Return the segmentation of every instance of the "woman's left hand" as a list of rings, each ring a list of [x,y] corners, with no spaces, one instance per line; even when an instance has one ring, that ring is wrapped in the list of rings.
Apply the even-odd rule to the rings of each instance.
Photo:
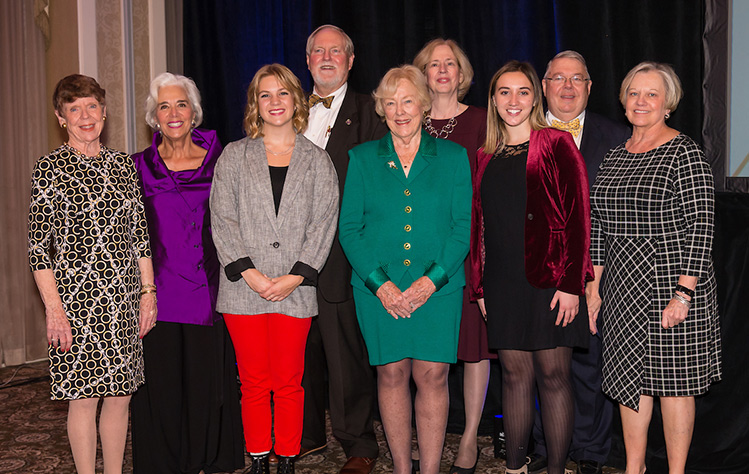
[[[289,274],[270,279],[273,284],[264,291],[260,293],[260,296],[271,302],[279,302],[283,300],[287,297],[303,282],[304,278],[299,275],[294,275]]]
[[[140,310],[139,333],[139,339],[145,337],[156,324],[157,318],[157,302],[156,293],[145,293],[140,296]]]
[[[554,325],[565,327],[574,320],[579,310],[579,296],[567,293],[557,290],[555,293],[550,305],[550,309],[554,309],[559,302],[559,308],[557,317]]]
[[[436,287],[429,277],[423,276],[413,282],[411,286],[403,292],[403,296],[409,301],[411,308],[411,313],[420,307],[421,307],[436,290]]]
[[[675,299],[671,299],[669,303],[662,313],[662,319],[661,324],[664,329],[672,328],[684,321],[687,317],[689,308],[685,305]]]

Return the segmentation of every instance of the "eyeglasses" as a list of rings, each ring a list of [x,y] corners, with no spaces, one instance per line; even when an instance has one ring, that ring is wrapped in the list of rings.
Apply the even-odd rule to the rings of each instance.
[[[569,80],[573,86],[581,86],[591,80],[588,78],[586,78],[581,75],[574,75],[568,78],[560,74],[558,74],[551,77],[544,78],[544,80],[551,82],[556,85],[563,85]]]

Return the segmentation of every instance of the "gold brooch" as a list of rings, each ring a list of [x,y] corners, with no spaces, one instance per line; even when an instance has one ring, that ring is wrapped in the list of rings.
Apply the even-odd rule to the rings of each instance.
[[[398,169],[394,161],[389,161],[388,164],[391,169]]]

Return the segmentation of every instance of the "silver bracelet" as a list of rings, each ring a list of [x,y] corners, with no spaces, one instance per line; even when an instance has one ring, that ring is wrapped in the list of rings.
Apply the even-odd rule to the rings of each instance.
[[[674,294],[673,298],[677,300],[679,302],[683,304],[689,309],[692,305],[691,301],[688,300],[682,296],[678,294]]]

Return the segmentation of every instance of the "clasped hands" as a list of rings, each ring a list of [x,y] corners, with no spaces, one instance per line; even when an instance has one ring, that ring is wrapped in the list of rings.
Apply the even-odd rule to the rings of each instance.
[[[414,281],[411,286],[402,292],[392,281],[388,281],[379,287],[376,293],[386,311],[395,319],[402,318],[409,318],[414,311],[423,305],[436,290],[434,283],[428,277],[424,276]]]
[[[271,278],[255,269],[249,269],[242,272],[242,277],[251,289],[268,301],[275,302],[280,302],[290,295],[304,280],[302,276],[288,274],[273,278]]]

